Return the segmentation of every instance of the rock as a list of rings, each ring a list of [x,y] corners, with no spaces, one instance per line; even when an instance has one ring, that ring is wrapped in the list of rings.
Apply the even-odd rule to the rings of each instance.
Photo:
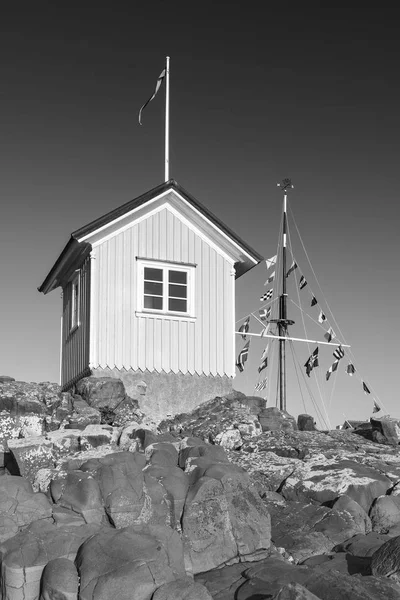
[[[17,476],[5,476],[0,477],[0,541],[2,542],[10,538],[17,533],[18,529],[40,519],[47,519],[51,517],[52,513],[52,506],[47,497],[41,493],[33,493],[32,487],[30,483],[22,478]]]
[[[387,535],[379,534],[375,532],[371,532],[366,535],[358,534],[332,548],[334,552],[346,552],[358,557],[371,557],[374,553],[379,548],[387,541],[392,538]]]
[[[320,571],[317,567],[311,571],[310,576],[303,585],[311,592],[323,600],[398,600],[400,592],[400,587],[393,583],[382,579],[369,576],[351,576],[335,570],[329,571]]]
[[[54,502],[60,506],[75,512],[83,518],[86,523],[96,523],[104,525],[108,524],[102,496],[98,482],[88,473],[77,470],[68,473],[65,479],[56,479],[51,482],[50,487],[51,496]]]
[[[372,526],[370,518],[362,507],[350,497],[344,494],[332,503],[332,508],[338,511],[345,511],[349,513],[352,517],[356,526],[357,526],[360,533],[368,533],[372,530]]]
[[[277,594],[273,598],[273,600],[321,600],[311,592],[298,583],[289,583],[281,588]]]
[[[177,467],[165,467],[150,465],[145,468],[145,473],[156,479],[165,490],[164,497],[166,505],[169,510],[169,523],[172,528],[181,531],[181,519],[187,494],[189,487],[189,476]]]
[[[84,525],[80,527],[57,527],[45,522],[39,521],[32,524],[12,538],[0,545],[0,559],[2,563],[2,588],[4,597],[10,600],[31,599],[39,598],[40,592],[40,583],[43,570],[50,559],[63,557],[74,561],[78,549],[84,541],[98,531],[99,527],[95,525]]]
[[[131,526],[117,530],[111,529],[99,532],[83,543],[79,550],[76,563],[80,578],[80,600],[105,599],[132,600],[133,594],[136,600],[149,600],[156,589],[169,582],[185,577],[183,550],[182,543],[178,534],[169,528],[158,526],[143,525]]]
[[[358,533],[365,533],[365,525],[364,521],[356,519],[346,510],[337,510],[333,509],[328,513],[315,525],[314,530],[315,531],[323,533],[332,543],[332,547]]]
[[[142,471],[145,461],[144,456],[137,453],[120,452],[108,455],[102,458],[93,460],[83,464],[81,469],[90,473],[98,481],[106,512],[111,523],[117,528],[122,528],[141,521],[142,510],[146,513],[149,509],[145,504],[145,494],[143,489],[144,475]]]
[[[381,418],[371,418],[370,421],[372,428],[372,439],[378,443],[383,443],[396,446],[399,444],[400,438],[400,433],[399,422],[397,419],[393,419],[389,417],[383,417]]]
[[[364,576],[370,575],[370,565],[371,561],[370,557],[357,557],[345,552],[340,552],[340,553],[317,555],[305,560],[300,564],[311,567],[318,567],[318,571],[322,574],[333,570],[339,571],[346,574],[353,575],[358,574]]]
[[[15,378],[8,376],[4,375],[0,375],[0,384],[15,382]]]
[[[271,597],[279,592],[288,582],[293,583],[298,583],[304,585],[310,575],[311,571],[308,567],[303,566],[293,565],[282,559],[272,556],[263,560],[246,570],[244,574],[246,578],[245,582],[236,592],[235,600],[247,600],[260,598],[261,599],[268,594]]]
[[[250,568],[255,563],[246,562],[241,563],[237,563],[195,575],[194,580],[205,586],[214,600],[230,600],[236,597],[236,591],[246,580],[244,576],[246,569]]]
[[[261,427],[263,432],[267,431],[290,430],[297,430],[297,426],[295,418],[285,411],[282,411],[275,407],[269,407],[261,410],[258,416]]]
[[[152,600],[213,600],[213,599],[206,587],[189,577],[186,577],[172,582],[166,583],[158,588],[152,597]]]
[[[352,460],[343,459],[333,455],[328,457],[322,454],[313,455],[304,462],[297,465],[293,473],[286,480],[281,494],[287,499],[297,499],[308,498],[321,503],[336,499],[340,495],[345,494],[353,499],[367,512],[375,498],[385,493],[391,486],[390,480],[376,470]]]
[[[101,423],[101,412],[95,408],[88,405],[83,399],[76,395],[73,400],[73,412],[68,416],[67,421],[68,421],[65,427],[69,429],[78,429],[83,430],[89,425],[96,425]]]
[[[201,477],[189,490],[182,519],[183,538],[187,554],[189,555],[193,566],[193,573],[197,573],[221,566],[229,561],[248,560],[262,557],[270,545],[270,516],[263,504],[249,484],[248,475],[223,475],[220,480],[209,477]]]
[[[40,600],[77,600],[78,594],[79,582],[77,569],[72,561],[65,558],[57,558],[49,561],[45,567],[42,576]]]
[[[231,450],[236,450],[240,449],[243,444],[243,440],[239,429],[230,429],[218,434],[215,439],[216,442],[221,445],[224,449]]]
[[[373,575],[387,577],[399,583],[400,583],[400,535],[387,541],[376,550],[372,556],[371,563],[371,571]]]
[[[370,517],[372,524],[373,531],[376,531],[382,533],[387,533],[388,529],[396,525],[400,524],[400,496],[381,496],[376,499],[373,504],[370,511]]]
[[[238,391],[223,397],[218,397],[202,404],[189,414],[184,413],[177,415],[171,419],[164,420],[159,425],[159,430],[163,432],[168,431],[175,431],[184,432],[188,435],[198,437],[202,440],[214,440],[218,434],[229,429],[238,429],[240,433],[251,436],[261,433],[261,427],[257,414],[265,404],[265,400],[257,397],[247,397]]]
[[[166,442],[156,442],[146,447],[145,453],[146,459],[148,463],[155,466],[159,466],[172,467],[177,466],[178,462],[178,452],[174,445],[170,443]]]
[[[123,427],[121,434],[118,441],[118,445],[121,450],[133,452],[139,450],[139,446],[137,442],[135,435],[136,430],[141,428],[140,424],[135,421],[133,421]]]
[[[315,421],[313,417],[307,414],[302,414],[298,415],[297,423],[297,427],[299,431],[315,431],[317,430]]]
[[[126,394],[123,382],[118,379],[110,377],[86,377],[75,383],[76,392],[86,401],[88,405],[97,409],[104,414],[108,411],[114,411],[125,399]]]
[[[179,455],[179,459],[178,463],[181,468],[186,468],[187,459],[201,457],[206,459],[211,462],[230,462],[225,451],[220,445],[206,444],[202,445],[194,446],[188,446],[180,450]]]

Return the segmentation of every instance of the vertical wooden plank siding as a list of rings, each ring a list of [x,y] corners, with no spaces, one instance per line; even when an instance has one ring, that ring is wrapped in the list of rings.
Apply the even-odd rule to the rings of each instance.
[[[65,386],[74,381],[87,371],[89,364],[90,324],[90,290],[91,268],[91,260],[88,256],[79,270],[80,274],[79,297],[79,325],[74,331],[70,331],[72,302],[72,282],[68,283],[63,289],[63,308],[62,331],[62,353],[63,359],[61,373],[61,385]]]
[[[160,211],[134,224],[128,229],[101,243],[94,249],[92,267],[95,271],[93,278],[93,310],[97,311],[92,317],[92,326],[97,332],[96,344],[92,343],[90,362],[91,366],[132,369],[233,376],[232,326],[234,299],[232,295],[231,262],[204,239],[199,236],[169,210],[165,208]],[[196,265],[195,272],[195,321],[137,315],[137,257],[165,261],[173,261]]]

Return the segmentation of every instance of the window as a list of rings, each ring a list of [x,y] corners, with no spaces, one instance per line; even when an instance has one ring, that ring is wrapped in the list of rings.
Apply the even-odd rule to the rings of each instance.
[[[189,265],[185,266],[165,263],[138,261],[139,285],[139,300],[138,305],[140,311],[148,312],[174,314],[178,316],[194,316],[194,267]]]
[[[79,326],[79,290],[80,286],[79,273],[73,280],[71,286],[71,313],[70,326],[70,330],[73,330]]]

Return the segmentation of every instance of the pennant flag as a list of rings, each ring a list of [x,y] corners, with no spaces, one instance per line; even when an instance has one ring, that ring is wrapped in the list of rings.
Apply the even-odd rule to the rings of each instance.
[[[313,294],[311,301],[311,307],[315,306],[318,302],[315,296]]]
[[[306,373],[310,378],[310,374],[314,367],[318,367],[319,366],[318,357],[319,348],[317,346],[316,348],[307,360],[304,366],[306,369]]]
[[[271,307],[266,308],[260,309],[259,310],[259,316],[262,321],[265,321],[270,318],[271,312]]]
[[[351,363],[350,362],[347,366],[347,367],[346,371],[349,376],[352,376],[355,372],[355,368],[353,364]]]
[[[248,354],[250,342],[250,340],[249,340],[240,352],[237,359],[236,366],[239,370],[242,373],[244,369],[244,365],[248,358]]]
[[[266,259],[266,266],[267,270],[272,266],[276,264],[277,255],[274,256],[268,259]]]
[[[271,299],[273,294],[273,289],[270,289],[260,297],[260,301],[266,301]]]
[[[258,369],[258,373],[261,373],[262,370],[268,366],[268,351],[269,345],[268,343],[261,357],[261,361],[259,366]]]
[[[264,284],[265,285],[267,285],[273,282],[275,278],[275,270],[271,275],[266,281]]]
[[[268,378],[267,377],[257,383],[254,389],[257,391],[261,391],[267,387]]]
[[[300,277],[299,284],[299,288],[300,290],[304,288],[307,284],[307,282],[304,276],[303,275]]]
[[[379,412],[381,409],[381,408],[374,399],[373,413]]]
[[[332,373],[336,371],[337,370],[339,361],[337,359],[331,366],[328,370],[326,374],[326,380],[328,381]]]
[[[249,328],[250,316],[248,316],[246,320],[239,329],[239,333],[240,332],[243,339],[244,340],[246,340],[246,334],[249,330]]]
[[[340,360],[344,355],[344,350],[343,350],[341,345],[339,345],[335,350],[333,353],[333,356],[338,360]]]
[[[146,107],[155,97],[158,92],[161,85],[165,77],[166,73],[166,69],[164,68],[157,80],[155,90],[153,94],[145,103],[140,109],[139,114],[139,124],[142,125],[141,118],[142,112]]]
[[[268,333],[270,328],[270,323],[268,323],[268,324],[262,332],[261,335],[261,337],[265,337]]]
[[[371,393],[369,388],[368,387],[365,383],[364,381],[363,384],[363,390],[366,394],[370,394]]]
[[[328,331],[324,334],[324,338],[326,339],[328,343],[332,341],[331,340],[335,338],[336,336],[335,332],[333,330],[331,326]]]
[[[288,277],[298,266],[296,262],[294,261],[293,261],[287,272],[286,277]]]
[[[324,314],[322,310],[321,310],[319,315],[318,318],[319,323],[323,323],[326,319],[327,318],[325,314]]]

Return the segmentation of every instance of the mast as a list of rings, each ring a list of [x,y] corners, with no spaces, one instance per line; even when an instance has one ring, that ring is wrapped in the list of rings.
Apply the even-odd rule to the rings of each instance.
[[[164,178],[166,183],[169,179],[169,97],[170,75],[170,58],[168,55],[166,58],[166,64],[165,71],[166,75],[165,77],[166,81],[165,90],[165,176]]]
[[[287,331],[288,325],[295,323],[287,318],[287,302],[286,279],[286,258],[287,236],[287,190],[294,187],[290,179],[285,179],[277,186],[281,187],[284,193],[283,204],[283,221],[282,232],[281,255],[282,283],[281,293],[279,297],[279,317],[277,321],[280,339],[279,340],[279,404],[280,410],[286,411],[286,357],[285,348]]]

